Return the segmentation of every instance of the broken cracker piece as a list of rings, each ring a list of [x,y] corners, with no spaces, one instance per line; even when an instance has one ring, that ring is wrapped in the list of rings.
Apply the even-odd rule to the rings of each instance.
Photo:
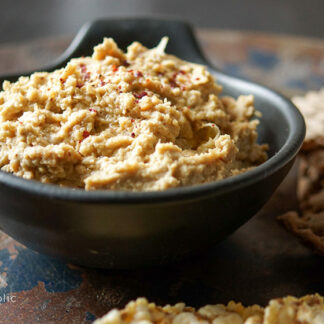
[[[298,179],[297,194],[299,201],[303,201],[308,198],[309,195],[317,191],[322,187],[324,179],[324,149],[319,149],[315,150],[305,153],[299,154],[299,162]]]
[[[299,166],[297,182],[297,194],[299,205],[299,212],[291,211],[277,218],[285,225],[287,229],[300,238],[318,254],[324,255],[324,87],[319,92],[310,92],[303,97],[296,97],[291,99],[304,115],[306,124],[306,137],[303,146],[299,155]]]
[[[303,145],[302,150],[307,151],[315,149],[319,147],[324,147],[324,87],[320,91],[312,91],[308,93],[302,97],[293,97],[292,99],[293,103],[297,106],[305,118],[306,126],[306,137]]]
[[[317,294],[313,295],[308,295],[301,298],[300,299],[290,296],[284,298],[280,298],[272,300],[265,309],[263,323],[266,324],[311,324],[319,324],[324,323],[324,308],[323,297]]]
[[[318,148],[318,149],[300,154],[299,159],[299,167],[297,185],[297,194],[300,212],[292,211],[278,217],[288,230],[301,239],[304,243],[312,248],[314,252],[320,255],[324,255],[324,148]]]
[[[278,217],[278,218],[285,226],[289,230],[294,234],[300,238],[304,243],[312,248],[314,252],[320,255],[324,256],[324,212],[316,213],[308,212],[301,216],[295,211],[290,211]]]

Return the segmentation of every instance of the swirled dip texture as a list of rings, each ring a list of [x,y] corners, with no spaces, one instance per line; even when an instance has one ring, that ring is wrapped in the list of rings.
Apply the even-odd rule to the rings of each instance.
[[[221,88],[204,66],[187,62],[163,52],[168,38],[163,38],[158,46],[150,50],[137,42],[130,45],[125,54],[111,38],[105,38],[103,43],[95,47],[92,57],[84,57],[71,60],[66,67],[50,73],[42,72],[33,74],[29,77],[22,77],[15,83],[4,82],[0,98],[0,166],[3,170],[28,179],[35,179],[42,182],[81,188],[88,190],[103,189],[140,191],[163,190],[173,187],[198,184],[221,179],[238,174],[265,161],[267,146],[256,144],[258,120],[251,120],[255,113],[252,96],[241,96],[236,99],[227,97],[219,98]]]

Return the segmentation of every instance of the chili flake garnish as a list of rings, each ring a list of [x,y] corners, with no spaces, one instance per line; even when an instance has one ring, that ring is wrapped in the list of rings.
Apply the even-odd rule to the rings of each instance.
[[[133,138],[135,138],[135,133],[133,131],[131,134],[132,139]]]
[[[135,120],[133,119],[131,119],[132,124]]]
[[[105,86],[106,84],[106,82],[102,80],[100,80],[100,84],[101,86]]]
[[[200,80],[199,76],[198,78],[197,76],[196,80]]]
[[[134,74],[135,77],[143,77],[143,73],[140,71],[135,71]]]
[[[126,60],[124,60],[122,64],[123,64],[123,66],[127,67],[131,64]]]
[[[90,136],[90,133],[86,130],[84,130],[83,133],[83,139],[84,139]]]
[[[142,99],[141,98],[148,95],[146,91],[144,91],[140,93],[133,93],[134,97],[138,99]]]
[[[117,72],[118,70],[118,66],[114,64],[112,66],[112,70],[113,72]]]
[[[80,83],[79,83],[75,86],[78,88],[80,88],[84,86],[84,84]]]
[[[82,73],[86,73],[87,71],[86,65],[84,64],[80,64],[81,71]]]
[[[90,72],[86,72],[85,77],[84,75],[84,80],[89,80],[90,78]]]
[[[184,74],[186,74],[186,71],[182,70],[179,70],[179,73]]]
[[[96,110],[92,108],[89,109],[90,112],[94,112],[97,113],[97,110]]]
[[[79,144],[81,144],[81,142],[85,139],[90,136],[90,133],[86,130],[84,130],[82,135],[83,137],[83,139],[79,140]]]
[[[170,84],[171,88],[174,88],[178,87],[177,83],[173,80],[170,80]]]

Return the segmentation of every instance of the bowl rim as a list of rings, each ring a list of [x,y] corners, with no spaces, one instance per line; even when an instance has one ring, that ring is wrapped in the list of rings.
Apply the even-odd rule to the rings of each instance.
[[[293,159],[299,150],[303,142],[305,136],[306,128],[304,119],[300,112],[291,101],[275,91],[262,85],[230,76],[221,72],[216,69],[206,60],[204,61],[208,69],[215,75],[220,84],[225,83],[248,86],[253,88],[254,92],[261,93],[266,97],[272,96],[277,111],[281,111],[287,120],[289,127],[289,132],[286,141],[278,151],[266,161],[253,169],[237,175],[220,180],[202,184],[172,188],[162,191],[140,191],[136,192],[130,191],[99,190],[87,191],[83,189],[79,189],[67,187],[60,187],[59,185],[42,183],[36,180],[28,180],[10,173],[0,170],[0,184],[15,189],[34,195],[45,198],[88,203],[135,204],[160,203],[173,202],[183,200],[194,200],[212,195],[216,196],[222,194],[245,187],[262,180],[273,174],[283,167]],[[74,40],[81,39],[78,34]],[[77,42],[73,41],[70,46],[76,44]],[[86,32],[84,26],[82,30],[82,33]],[[92,26],[89,22],[86,26]],[[67,49],[71,52],[71,47]]]

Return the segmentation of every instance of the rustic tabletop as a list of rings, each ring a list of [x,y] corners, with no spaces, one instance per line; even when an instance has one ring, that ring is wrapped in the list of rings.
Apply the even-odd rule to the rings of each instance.
[[[122,307],[131,299],[142,296],[161,304],[183,301],[193,306],[198,306],[208,303],[225,303],[232,299],[248,304],[256,303],[264,304],[271,298],[289,294],[300,295],[317,292],[324,294],[324,283],[323,279],[324,259],[315,255],[282,228],[275,217],[288,210],[296,207],[295,186],[295,167],[287,178],[264,208],[251,220],[225,241],[213,247],[203,256],[177,264],[161,268],[153,268],[128,271],[116,271],[87,269],[64,263],[32,251],[0,232],[0,323],[89,323],[114,307]],[[288,96],[304,93],[309,90],[316,90],[324,85],[324,40],[258,33],[212,30],[198,30],[198,37],[206,54],[215,65],[230,74],[252,80],[271,87]],[[71,40],[71,36],[56,38],[40,39],[23,44],[0,45],[0,74],[34,69],[40,69],[62,53]]]

